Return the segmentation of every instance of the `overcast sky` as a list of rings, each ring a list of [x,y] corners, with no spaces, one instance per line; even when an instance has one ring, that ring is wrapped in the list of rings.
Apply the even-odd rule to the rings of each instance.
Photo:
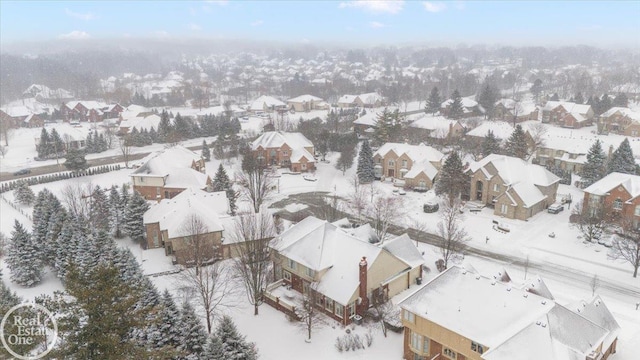
[[[602,46],[640,47],[640,1],[344,1],[138,1],[14,1],[0,0],[0,41],[5,44],[32,40],[75,39],[162,38],[210,38],[264,40],[297,43],[327,43],[368,45],[402,43],[460,44],[559,45],[582,44]]]

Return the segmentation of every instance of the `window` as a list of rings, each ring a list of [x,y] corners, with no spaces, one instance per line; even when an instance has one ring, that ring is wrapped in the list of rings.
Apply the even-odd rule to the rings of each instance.
[[[426,354],[429,354],[430,340],[429,338],[425,337],[424,337],[423,341],[423,345],[422,352]]]
[[[333,312],[333,307],[334,303],[332,299],[326,298],[325,301],[325,309],[329,311],[329,312]]]
[[[640,205],[638,205],[635,207],[634,214],[636,216],[640,216]]]
[[[317,306],[322,307],[323,305],[323,299],[322,295],[316,292],[315,293],[315,302]]]
[[[614,200],[613,205],[613,209],[616,210],[622,210],[622,204],[623,204],[621,199],[619,198],[618,198]]]
[[[484,350],[484,349],[483,345],[477,343],[472,341],[471,346],[471,350],[478,353],[483,354]]]
[[[288,267],[293,270],[296,270],[297,266],[297,263],[294,261],[290,259],[288,259]]]
[[[419,334],[412,331],[411,336],[411,346],[412,348],[418,350],[416,351],[421,351],[422,347],[422,336]]]
[[[307,268],[306,269],[306,275],[313,278],[315,275],[315,271],[313,269]]]
[[[501,207],[501,211],[503,214],[507,214],[508,210],[508,205],[504,204],[502,204]]]
[[[308,295],[309,293],[309,289],[310,287],[308,282],[304,281],[303,282],[303,294]]]
[[[402,160],[402,166],[403,168],[407,168],[407,160]]]
[[[457,359],[457,353],[454,351],[450,349],[445,347],[443,350],[442,354],[446,357],[452,359]]]
[[[339,318],[343,318],[344,314],[344,307],[340,304],[336,303],[335,306],[335,312],[334,310],[335,315],[339,317]]]
[[[406,310],[403,310],[403,316],[406,321],[411,323],[415,323],[415,314],[412,313]]]
[[[348,307],[348,314],[349,318],[353,317],[356,313],[356,308],[355,303],[351,303]]]
[[[140,183],[144,183],[144,177],[139,177],[139,179]]]
[[[381,158],[376,158],[375,161],[376,163],[380,164],[381,162]]]
[[[291,273],[287,271],[283,271],[283,278],[288,281],[291,281]]]
[[[388,165],[391,166],[395,166],[395,164],[394,160],[389,160]]]
[[[495,185],[494,183],[493,189],[496,193],[497,192],[500,190],[500,185],[496,183]]]
[[[282,155],[284,156],[288,156],[288,151],[284,150],[283,149]]]
[[[270,156],[273,157],[276,155],[276,150],[271,150],[270,152]]]

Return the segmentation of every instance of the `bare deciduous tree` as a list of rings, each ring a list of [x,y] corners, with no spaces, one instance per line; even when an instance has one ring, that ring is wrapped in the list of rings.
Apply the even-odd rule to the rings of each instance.
[[[352,191],[349,195],[348,202],[348,206],[351,211],[356,215],[359,223],[362,223],[363,219],[363,214],[368,204],[367,193],[365,186],[361,185],[358,178],[358,174],[354,174],[353,178],[351,180],[352,187]]]
[[[531,157],[539,147],[543,147],[545,144],[545,136],[547,132],[547,126],[541,123],[537,122],[532,124],[528,128],[529,134],[531,135],[533,142],[530,151]]]
[[[186,264],[195,268],[196,274],[198,274],[201,267],[206,264],[213,262],[216,258],[219,250],[215,245],[204,220],[199,215],[191,214],[184,221],[180,228],[180,232],[183,237],[183,244],[182,255]]]
[[[3,117],[0,121],[0,139],[4,139],[5,145],[7,148],[9,145],[9,140],[13,135],[14,129],[9,118],[5,118]]]
[[[131,153],[132,145],[132,140],[130,135],[123,135],[119,140],[119,146],[123,159],[126,168],[130,167],[129,166],[129,162]]]
[[[469,240],[468,234],[461,223],[463,219],[462,213],[460,211],[461,204],[456,200],[452,206],[446,201],[442,203],[442,211],[440,216],[441,220],[437,225],[437,233],[441,238],[440,251],[445,269],[447,268],[450,261],[458,260],[462,258],[466,248],[466,244]]]
[[[62,199],[71,215],[75,217],[88,219],[90,211],[90,203],[89,199],[94,191],[94,187],[91,182],[83,185],[83,184],[76,182],[65,186],[62,190]]]
[[[321,313],[317,307],[317,301],[321,295],[317,292],[318,284],[316,281],[309,284],[309,288],[307,292],[303,294],[302,300],[295,309],[295,313],[298,317],[303,327],[307,333],[307,341],[311,341],[312,330],[319,328],[324,324],[324,319]]]
[[[270,175],[265,166],[262,166],[254,156],[250,154],[245,154],[242,165],[243,171],[236,174],[236,181],[241,187],[240,194],[246,199],[251,202],[255,213],[258,213],[264,201],[268,200],[273,192],[274,184],[274,179]]]
[[[377,237],[380,241],[384,241],[388,233],[389,227],[400,218],[402,217],[403,212],[403,203],[402,198],[395,196],[377,196],[371,204],[369,211],[373,221],[373,227]]]
[[[236,249],[233,259],[235,272],[237,277],[245,288],[249,303],[254,306],[254,315],[258,315],[258,307],[263,303],[262,294],[270,279],[271,269],[270,242],[276,234],[272,216],[265,211],[257,213],[248,213],[237,215],[235,223],[235,228],[230,235],[235,243]]]
[[[3,159],[8,152],[9,151],[8,146],[6,146],[0,145],[0,155],[1,155]]]
[[[606,218],[605,213],[602,207],[585,209],[582,202],[578,202],[574,207],[572,211],[572,216],[578,220],[573,225],[581,234],[586,241],[592,242],[600,238],[609,225]]]
[[[379,321],[384,337],[387,337],[387,323],[397,322],[400,317],[400,307],[394,307],[391,301],[383,301],[385,302],[377,301],[373,301],[372,306],[375,311],[377,320]]]
[[[181,272],[181,281],[184,285],[184,287],[195,292],[197,296],[197,302],[204,312],[206,320],[208,333],[211,335],[214,319],[218,310],[225,309],[235,306],[236,300],[239,295],[238,289],[231,280],[232,275],[229,267],[225,267],[222,263],[214,263],[214,264],[202,267],[197,271],[195,267],[188,268]]]
[[[640,267],[640,230],[634,222],[634,218],[625,216],[620,220],[623,230],[623,234],[614,237],[612,241],[612,247],[608,255],[609,259],[622,260],[627,262],[634,268],[633,277],[636,278]]]

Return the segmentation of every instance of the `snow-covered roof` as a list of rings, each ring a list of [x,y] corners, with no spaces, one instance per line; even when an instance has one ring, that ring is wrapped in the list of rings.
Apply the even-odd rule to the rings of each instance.
[[[355,102],[356,98],[358,98],[358,95],[344,95],[339,98],[338,103],[347,104],[351,104]]]
[[[147,114],[149,115],[135,116],[137,117],[124,118],[120,123],[119,127],[122,129],[127,129],[131,130],[135,128],[140,131],[144,129],[149,130],[153,129],[157,131],[161,118],[158,114]]]
[[[572,360],[583,359],[600,345],[611,333],[616,331],[616,326],[610,323],[612,331],[574,310],[562,306],[549,299],[513,286],[510,282],[503,282],[498,279],[483,276],[474,271],[453,265],[399,304],[402,308],[482,345],[490,349],[481,358],[488,360],[520,359],[525,360],[545,359],[550,360]]]
[[[424,160],[431,162],[440,162],[444,156],[444,154],[432,147],[423,144],[419,145],[413,145],[397,143],[385,143],[373,154],[385,157],[391,150],[398,156],[405,154],[414,162],[420,162]]]
[[[599,116],[602,118],[607,118],[617,113],[619,113],[624,116],[628,117],[633,120],[638,121],[640,121],[640,112],[632,110],[628,108],[624,107],[613,107]]]
[[[447,119],[441,116],[432,116],[424,114],[409,125],[410,127],[424,129],[432,131],[436,133],[441,132],[443,137],[447,136],[451,127],[455,125],[459,121],[455,120]]]
[[[367,93],[358,95],[358,96],[362,102],[366,105],[372,105],[376,103],[376,101],[381,101],[383,100],[382,96],[377,93],[373,92],[374,93]]]
[[[467,132],[467,136],[484,137],[487,135],[488,131],[492,131],[495,137],[500,140],[505,140],[509,138],[515,129],[509,122],[501,121],[485,121],[475,128]]]
[[[404,178],[409,179],[413,179],[422,173],[423,173],[433,182],[438,171],[431,163],[431,162],[427,160],[422,160],[424,161],[415,162],[412,166],[410,170],[404,175]]]
[[[283,107],[287,105],[285,103],[273,97],[264,95],[258,98],[251,103],[248,110],[256,111],[260,111],[264,110],[264,106],[271,107]]]
[[[144,224],[159,223],[160,229],[168,231],[169,238],[173,238],[192,235],[188,233],[188,228],[184,225],[193,215],[197,215],[209,232],[223,231],[225,229],[220,218],[223,217],[228,217],[229,204],[225,191],[215,192],[206,192],[199,189],[189,188],[171,199],[164,199],[158,203],[151,206],[149,210],[144,214],[143,219]]]
[[[292,103],[296,103],[313,102],[311,101],[316,102],[323,101],[323,99],[313,95],[305,94],[307,95],[302,95],[294,98],[288,99],[287,102]]]
[[[23,95],[30,95],[34,97],[38,96],[47,99],[56,99],[56,100],[73,98],[73,94],[65,89],[59,88],[54,90],[44,85],[38,84],[31,84],[23,93]]]
[[[406,233],[386,242],[385,240],[381,247],[403,261],[413,268],[421,266],[424,262],[424,259],[419,251],[413,243],[412,239]]]
[[[605,348],[609,347],[611,344],[617,337],[620,331],[620,326],[615,319],[599,295],[595,295],[590,301],[579,301],[578,303],[567,306],[570,310],[578,313],[582,316],[603,328],[607,329],[609,333],[604,343]]]
[[[584,192],[596,195],[602,196],[606,195],[617,186],[623,186],[628,193],[634,198],[640,195],[640,176],[615,172],[613,172],[584,189]]]
[[[548,111],[552,110],[558,107],[558,106],[562,106],[565,110],[570,113],[587,114],[591,108],[591,105],[581,104],[577,104],[572,102],[560,101],[547,101],[547,102],[542,110]]]
[[[206,187],[209,176],[191,168],[193,161],[199,161],[201,156],[190,150],[178,145],[150,154],[138,162],[141,166],[129,175],[131,176],[142,177],[163,177],[165,180],[165,187],[188,188],[192,187],[202,189]]]
[[[463,97],[465,98],[461,98],[462,107],[466,109],[469,109],[479,105],[478,104],[475,100],[474,100],[468,97]],[[441,107],[446,107],[453,103],[453,99],[448,99],[441,104]]]
[[[285,143],[294,150],[301,149],[303,150],[306,147],[311,147],[315,146],[301,133],[297,132],[288,132],[272,131],[264,133],[252,142],[252,150],[256,150],[259,146],[264,149],[273,148],[278,148],[284,145]]]
[[[12,117],[26,117],[32,114],[32,111],[27,108],[28,107],[22,106],[14,106],[10,107],[6,107],[0,108],[0,109],[8,115]]]

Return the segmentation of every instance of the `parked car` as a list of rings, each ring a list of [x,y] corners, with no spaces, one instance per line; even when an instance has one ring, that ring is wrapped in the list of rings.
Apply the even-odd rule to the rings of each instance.
[[[423,205],[423,211],[426,213],[434,213],[438,211],[439,209],[439,204],[436,202],[428,202]]]
[[[14,176],[17,176],[29,174],[31,173],[31,170],[27,168],[23,168],[25,169],[21,169],[13,173]]]
[[[548,213],[555,214],[557,214],[564,210],[564,206],[563,204],[555,203],[548,207]]]

